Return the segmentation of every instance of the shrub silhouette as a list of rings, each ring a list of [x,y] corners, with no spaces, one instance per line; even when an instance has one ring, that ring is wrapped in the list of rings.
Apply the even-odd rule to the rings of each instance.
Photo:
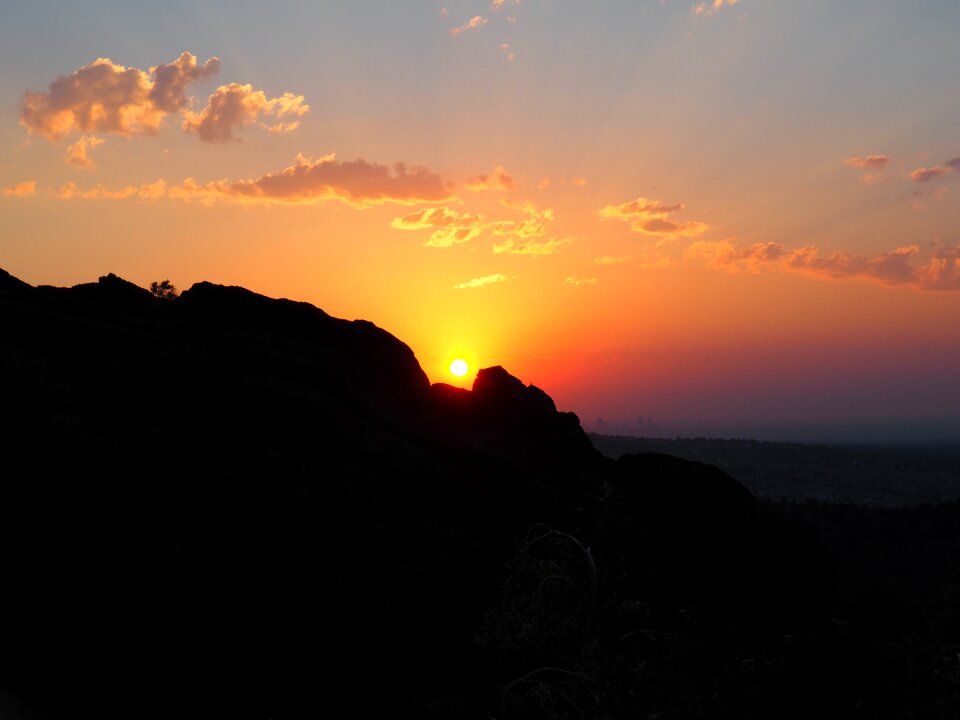
[[[150,292],[157,298],[165,300],[171,300],[176,298],[179,294],[175,286],[167,279],[159,282],[155,281],[150,284]]]

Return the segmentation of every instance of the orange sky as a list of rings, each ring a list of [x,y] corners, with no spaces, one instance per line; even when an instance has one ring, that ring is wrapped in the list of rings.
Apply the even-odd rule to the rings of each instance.
[[[175,2],[145,9],[103,0],[78,9],[41,1],[6,12],[0,36],[0,266],[33,284],[75,284],[112,271],[142,285],[168,277],[181,288],[203,279],[312,302],[339,317],[371,319],[409,343],[433,380],[454,381],[445,370],[453,354],[466,354],[475,367],[498,364],[543,389],[587,422],[705,423],[721,435],[726,422],[935,421],[948,433],[960,412],[960,202],[960,146],[955,129],[960,110],[959,51],[951,36],[960,15],[955,4],[929,1],[907,11],[892,1],[843,5],[778,1],[565,3],[503,2],[338,4],[346,8]]]

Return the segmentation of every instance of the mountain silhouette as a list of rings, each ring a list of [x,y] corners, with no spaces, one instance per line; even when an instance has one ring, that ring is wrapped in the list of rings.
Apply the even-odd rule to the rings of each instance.
[[[771,517],[743,486],[715,468],[662,455],[625,456],[616,462],[596,453],[573,413],[558,412],[551,397],[497,367],[479,370],[472,391],[429,382],[409,347],[371,322],[339,320],[306,303],[271,299],[241,288],[201,282],[169,301],[113,275],[70,288],[33,287],[0,270],[0,398],[3,404],[0,551],[6,589],[0,601],[0,686],[42,718],[569,717],[831,717],[825,707],[850,708],[864,692],[854,677],[837,677],[850,652],[828,622],[834,589],[831,566],[804,533]]]

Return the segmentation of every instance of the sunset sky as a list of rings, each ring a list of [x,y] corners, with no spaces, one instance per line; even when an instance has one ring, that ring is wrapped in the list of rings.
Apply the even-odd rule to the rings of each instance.
[[[458,382],[445,369],[458,354],[475,368],[498,364],[542,389],[591,428],[652,418],[658,430],[793,437],[797,426],[809,437],[960,436],[960,4],[953,0],[495,0],[308,2],[32,2],[5,3],[0,14],[0,267],[32,284],[73,285],[112,272],[143,286],[167,277],[183,290],[199,280],[240,285],[268,295],[308,301],[339,317],[369,319],[408,343],[433,381]]]

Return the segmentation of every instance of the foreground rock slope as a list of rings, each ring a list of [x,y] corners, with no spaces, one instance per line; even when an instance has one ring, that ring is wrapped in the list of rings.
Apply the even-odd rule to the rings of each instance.
[[[0,486],[0,560],[7,589],[0,599],[0,687],[39,717],[313,718],[318,717],[787,717],[842,717],[862,699],[858,681],[834,679],[847,650],[830,629],[831,569],[804,535],[769,518],[745,488],[714,468],[655,454],[607,460],[594,450],[574,414],[558,412],[549,396],[497,367],[479,371],[472,392],[429,382],[408,346],[369,322],[339,320],[306,303],[266,298],[241,288],[198,283],[174,300],[162,300],[112,274],[74,288],[32,287],[0,271],[0,395],[4,469]]]

